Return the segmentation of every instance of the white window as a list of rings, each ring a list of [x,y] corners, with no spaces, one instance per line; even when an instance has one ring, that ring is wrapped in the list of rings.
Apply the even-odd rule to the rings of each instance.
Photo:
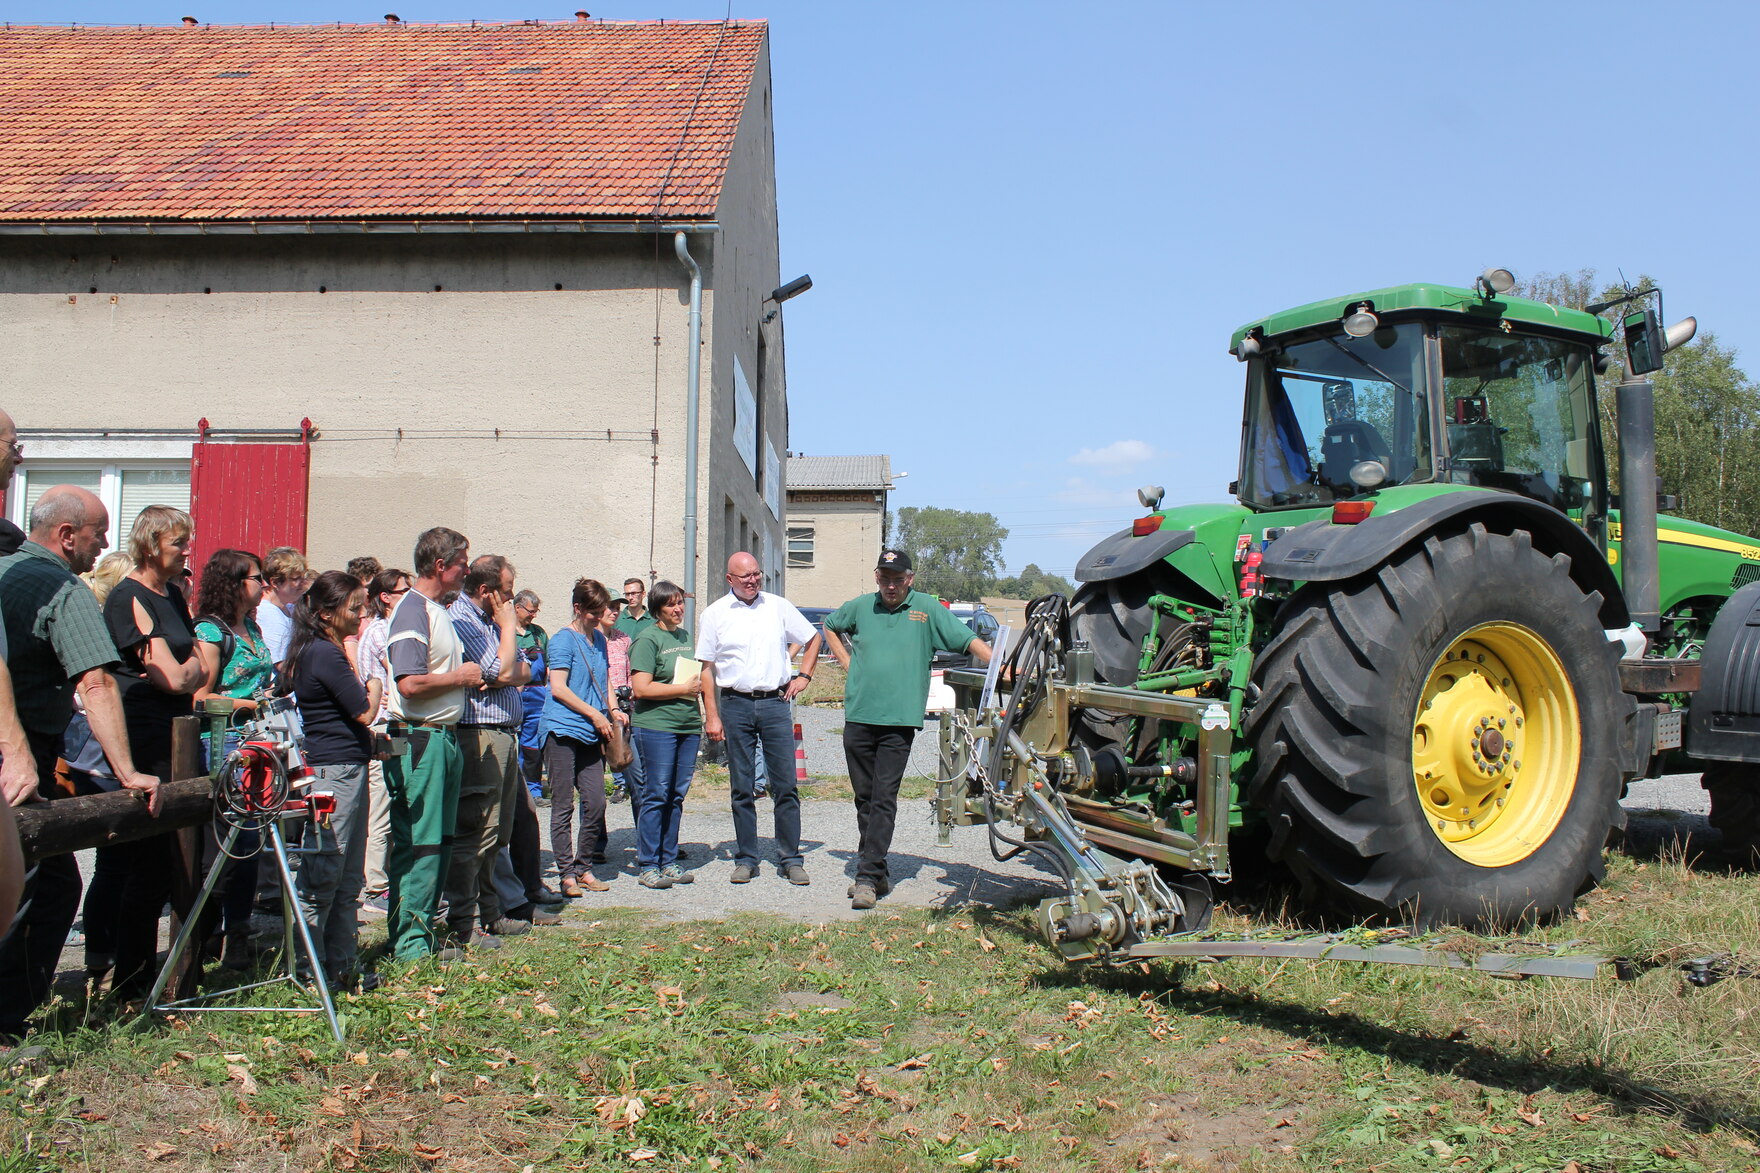
[[[28,514],[44,491],[56,485],[69,484],[90,489],[104,503],[111,522],[107,535],[110,549],[123,549],[136,517],[149,505],[162,504],[190,511],[190,461],[117,462],[34,460],[27,445],[27,460],[19,466],[8,499],[10,520],[28,530]]]
[[[787,567],[792,568],[811,568],[814,564],[814,552],[815,530],[814,526],[790,526],[787,530]]]

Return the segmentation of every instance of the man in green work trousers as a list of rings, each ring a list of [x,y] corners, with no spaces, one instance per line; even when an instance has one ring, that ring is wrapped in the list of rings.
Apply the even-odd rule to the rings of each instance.
[[[826,648],[848,670],[843,741],[857,813],[860,844],[857,873],[849,892],[853,909],[868,909],[891,890],[887,861],[895,825],[898,790],[914,738],[923,725],[934,651],[969,652],[984,665],[989,663],[991,649],[933,596],[912,590],[914,575],[909,555],[889,548],[881,553],[875,574],[878,592],[848,601],[824,621]],[[858,654],[852,659],[841,635],[855,635]]]
[[[437,526],[419,536],[414,553],[415,579],[390,616],[386,652],[394,687],[391,691],[392,715],[408,726],[408,752],[384,762],[384,776],[390,799],[391,837],[386,866],[390,884],[389,943],[395,960],[411,960],[437,953],[447,960],[460,956],[456,947],[441,948],[434,924],[443,882],[449,868],[464,765],[455,729],[463,713],[465,695],[484,683],[480,666],[465,659],[462,646],[446,608],[457,597],[468,570],[468,541],[461,533]]]

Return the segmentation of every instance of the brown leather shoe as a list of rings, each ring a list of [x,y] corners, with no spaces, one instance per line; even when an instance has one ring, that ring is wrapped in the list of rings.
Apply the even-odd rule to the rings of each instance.
[[[583,874],[578,880],[579,885],[588,891],[597,892],[604,892],[611,890],[611,885],[598,879],[590,874]]]
[[[586,893],[576,877],[563,877],[560,884],[560,890],[565,897],[577,899]]]

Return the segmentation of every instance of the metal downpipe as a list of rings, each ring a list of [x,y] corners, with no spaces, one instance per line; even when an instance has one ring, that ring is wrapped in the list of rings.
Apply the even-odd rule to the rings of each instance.
[[[686,233],[679,230],[674,237],[675,253],[691,274],[687,352],[687,400],[686,404],[683,585],[686,592],[684,626],[694,632],[696,623],[698,519],[698,473],[702,274],[700,267],[689,252]]]

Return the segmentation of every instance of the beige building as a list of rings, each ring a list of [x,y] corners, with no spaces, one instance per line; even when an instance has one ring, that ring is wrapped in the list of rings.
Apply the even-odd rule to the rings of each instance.
[[[721,593],[724,555],[746,547],[783,581],[783,464],[788,427],[780,284],[767,28],[764,22],[578,23],[467,26],[6,28],[0,41],[0,329],[8,382],[3,404],[18,420],[27,458],[7,496],[7,515],[19,521],[42,488],[62,480],[90,484],[111,504],[113,546],[145,503],[188,503],[197,520],[197,563],[220,546],[301,545],[320,569],[365,553],[407,567],[417,532],[441,523],[514,560],[559,626],[576,576],[686,579],[691,553],[701,603]]]
[[[836,607],[851,598],[874,590],[874,567],[885,540],[888,493],[894,485],[888,455],[833,456],[789,456],[787,474],[787,578],[789,598],[798,606]]]

